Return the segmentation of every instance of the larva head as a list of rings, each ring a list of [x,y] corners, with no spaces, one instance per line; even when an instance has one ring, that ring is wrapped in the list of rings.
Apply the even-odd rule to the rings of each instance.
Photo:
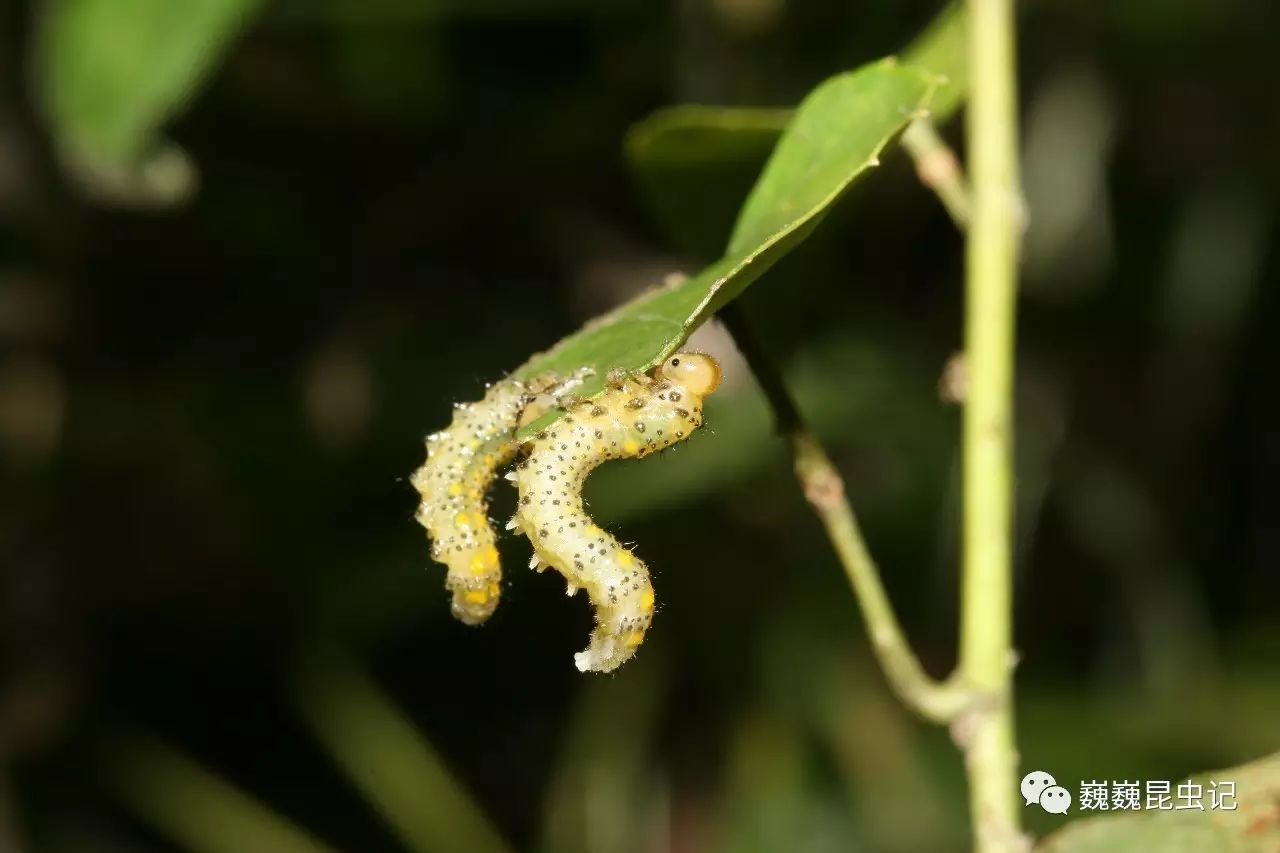
[[[697,353],[678,353],[665,360],[656,373],[658,379],[668,381],[699,397],[704,397],[715,391],[721,381],[721,371],[717,360],[709,355]]]

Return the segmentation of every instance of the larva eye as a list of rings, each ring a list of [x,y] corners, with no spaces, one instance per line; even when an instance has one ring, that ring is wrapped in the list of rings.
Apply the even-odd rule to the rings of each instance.
[[[717,389],[721,379],[721,371],[718,362],[712,356],[696,353],[680,353],[667,359],[657,372],[657,377],[680,386],[689,392],[698,396],[707,396]]]

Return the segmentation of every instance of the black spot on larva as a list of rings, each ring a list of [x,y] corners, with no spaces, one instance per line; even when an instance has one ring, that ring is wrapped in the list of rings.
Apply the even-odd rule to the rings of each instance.
[[[645,424],[641,421],[636,421],[634,425],[636,430],[641,433],[645,432]]]
[[[603,439],[603,432],[600,430],[596,430],[594,433],[594,437],[598,440]]]
[[[590,415],[593,417],[598,417],[602,416],[606,413],[606,409],[601,406],[597,405],[592,408]]]
[[[644,407],[646,402],[644,398],[636,397],[629,400],[626,404],[628,408],[635,409],[639,409]]]
[[[679,417],[684,418],[689,417],[690,413],[688,410],[681,408],[676,408],[675,412]]]
[[[545,440],[549,434],[544,430],[537,433],[536,438],[539,440]]]

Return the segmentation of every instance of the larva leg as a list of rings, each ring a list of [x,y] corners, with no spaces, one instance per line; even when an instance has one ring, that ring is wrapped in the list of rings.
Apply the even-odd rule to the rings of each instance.
[[[570,594],[585,588],[596,612],[596,625],[586,650],[574,656],[578,670],[609,672],[632,657],[653,620],[654,594],[646,566],[617,540],[594,524],[585,512],[581,490],[590,471],[609,459],[642,457],[683,440],[702,424],[702,398],[716,389],[720,368],[710,356],[681,354],[666,360],[654,378],[610,375],[609,387],[603,394],[553,424],[528,445],[529,458],[512,473],[520,493],[514,524],[534,543],[534,566],[549,565],[565,576]]]
[[[487,493],[498,469],[513,457],[516,449],[514,432],[529,393],[525,384],[512,379],[492,385],[481,402],[457,405],[451,426],[427,438],[427,460],[410,478],[422,498],[415,518],[427,529],[433,559],[447,566],[446,587],[452,592],[452,613],[462,622],[473,625],[485,622],[496,608],[501,592],[501,570],[494,532],[488,518]]]

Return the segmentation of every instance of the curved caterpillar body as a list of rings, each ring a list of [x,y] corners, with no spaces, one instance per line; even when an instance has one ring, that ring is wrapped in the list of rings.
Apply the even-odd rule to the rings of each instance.
[[[565,381],[550,375],[525,382],[511,378],[491,385],[480,402],[456,405],[454,419],[448,428],[427,437],[427,461],[411,476],[411,482],[422,498],[415,517],[426,529],[432,543],[431,558],[447,566],[446,587],[452,592],[452,614],[466,624],[477,625],[488,619],[499,602],[502,575],[495,535],[489,521],[487,495],[498,469],[513,457],[518,447],[513,435],[523,415],[549,405],[553,394],[581,382],[582,372]]]
[[[508,475],[519,488],[518,508],[511,525],[529,537],[535,552],[530,566],[550,565],[566,577],[569,595],[585,588],[595,610],[596,624],[587,649],[574,656],[579,671],[612,671],[631,657],[644,638],[654,613],[654,594],[646,566],[615,538],[599,528],[586,514],[581,492],[589,472],[610,459],[643,457],[682,441],[703,423],[702,400],[719,385],[719,364],[709,356],[681,353],[666,360],[654,376],[610,377],[609,389],[598,398],[578,403],[559,421],[545,429],[529,446],[529,458]]]
[[[491,385],[481,402],[457,405],[451,426],[427,437],[427,461],[412,474],[411,482],[422,498],[416,516],[430,537],[432,559],[447,566],[446,586],[452,593],[452,613],[462,622],[475,625],[484,622],[496,608],[500,596],[501,570],[494,532],[489,523],[486,496],[498,468],[515,454],[514,430],[530,393],[522,381],[508,380]]]

